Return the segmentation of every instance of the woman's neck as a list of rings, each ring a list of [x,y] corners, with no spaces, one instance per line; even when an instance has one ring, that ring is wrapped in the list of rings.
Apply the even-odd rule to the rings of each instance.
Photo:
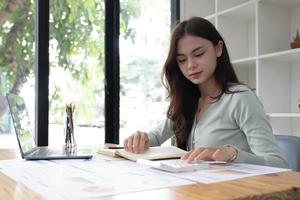
[[[202,99],[203,98],[214,97],[220,94],[221,88],[219,84],[218,84],[214,78],[212,79],[211,79],[200,85],[198,87],[200,91]]]

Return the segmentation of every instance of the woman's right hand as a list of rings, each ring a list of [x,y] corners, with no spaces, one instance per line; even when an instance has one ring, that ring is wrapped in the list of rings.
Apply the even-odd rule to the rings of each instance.
[[[125,150],[134,153],[142,153],[147,149],[149,148],[149,140],[148,136],[145,132],[137,131],[126,139],[123,141]]]

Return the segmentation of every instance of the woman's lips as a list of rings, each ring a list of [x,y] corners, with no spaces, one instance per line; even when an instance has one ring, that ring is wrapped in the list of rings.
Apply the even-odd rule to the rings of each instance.
[[[195,79],[200,77],[202,73],[202,71],[200,72],[193,73],[189,75],[192,79]]]

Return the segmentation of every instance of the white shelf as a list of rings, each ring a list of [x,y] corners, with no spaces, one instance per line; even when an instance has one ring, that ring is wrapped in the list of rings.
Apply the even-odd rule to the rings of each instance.
[[[296,118],[300,117],[300,113],[267,113],[268,116],[273,117],[287,117],[289,118],[298,117]]]
[[[256,90],[256,57],[251,57],[249,58],[234,60],[232,63],[237,76],[238,76],[239,81],[240,81],[245,84],[246,84],[251,87],[251,88]]]
[[[255,57],[250,57],[246,58],[238,59],[232,61],[232,64],[241,66],[245,66],[246,67],[250,65],[255,65],[256,57],[254,56]]]
[[[259,0],[259,2],[266,2],[278,5],[283,7],[290,8],[296,7],[300,5],[300,0]]]
[[[207,16],[204,18],[206,19],[216,26],[216,20],[215,22],[216,16],[215,14]]]
[[[233,8],[237,6],[239,6],[245,3],[251,1],[249,0],[224,0],[226,1],[222,0],[217,2],[219,3],[217,4],[218,8],[217,7],[218,12],[219,12],[229,9]]]
[[[187,19],[191,17],[198,16],[204,17],[209,16],[215,14],[215,0],[181,0],[180,3],[180,7],[181,19]],[[185,12],[187,10],[190,12]]]
[[[300,48],[296,48],[298,49],[293,49],[277,52],[263,55],[259,56],[260,59],[271,60],[278,61],[295,62],[299,62],[300,60]]]
[[[295,36],[297,29],[300,29],[300,0],[286,0],[282,1],[274,0],[262,0],[258,2],[258,29],[259,55],[266,54],[288,50],[290,50],[290,43]]]
[[[229,9],[219,12],[218,15],[223,16],[230,17],[245,21],[251,20],[255,18],[255,6],[254,1],[251,1],[247,2]]]
[[[213,15],[206,16],[205,19],[209,20],[213,20],[216,16],[215,14],[211,14]]]

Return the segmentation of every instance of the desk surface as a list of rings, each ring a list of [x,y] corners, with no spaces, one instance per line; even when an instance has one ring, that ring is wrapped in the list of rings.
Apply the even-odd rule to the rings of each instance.
[[[142,200],[153,199],[157,200],[162,199],[167,200],[171,199],[180,200],[217,199],[219,200],[224,199],[250,199],[254,200],[263,199],[286,199],[293,200],[300,199],[300,173],[296,172],[282,172],[280,173],[259,176],[212,184],[198,184],[162,189],[138,192],[112,196],[101,198],[107,200],[115,199],[120,200]],[[0,195],[1,199],[42,199],[39,195],[29,189],[25,185],[16,182],[0,172]],[[9,159],[20,158],[18,151],[13,149],[0,149],[0,160]]]

